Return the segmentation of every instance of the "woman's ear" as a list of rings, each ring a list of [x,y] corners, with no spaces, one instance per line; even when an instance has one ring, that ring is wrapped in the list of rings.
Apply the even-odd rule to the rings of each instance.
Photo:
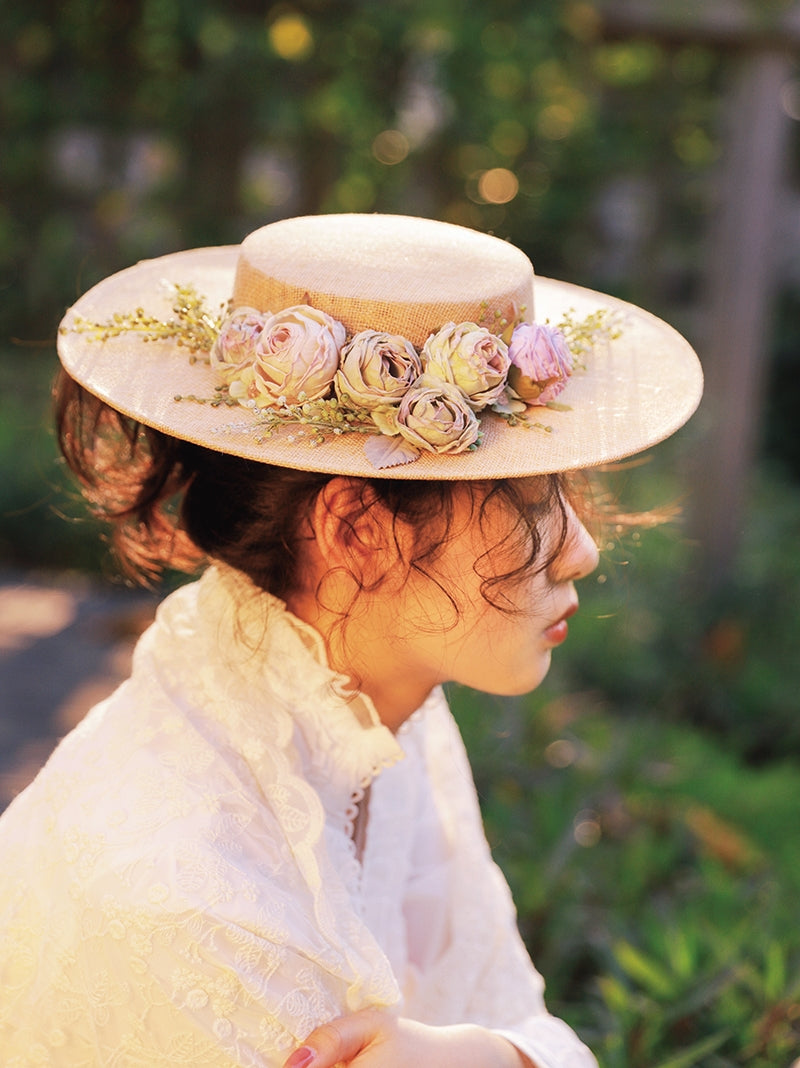
[[[371,487],[358,479],[337,476],[326,483],[316,498],[310,518],[317,550],[329,571],[344,568],[368,587],[381,580],[402,555],[398,537],[399,525]]]

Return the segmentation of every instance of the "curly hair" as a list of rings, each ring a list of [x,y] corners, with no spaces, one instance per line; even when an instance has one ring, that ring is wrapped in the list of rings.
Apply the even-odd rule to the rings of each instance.
[[[127,417],[93,396],[62,371],[54,386],[57,433],[62,453],[78,480],[93,513],[109,525],[112,550],[128,577],[150,585],[167,569],[195,572],[211,559],[221,561],[246,574],[256,586],[284,600],[300,587],[306,524],[318,495],[334,475],[274,466],[221,453],[170,436]],[[567,499],[574,502],[574,492],[561,474],[538,477],[534,502],[531,498],[530,480],[508,479],[462,483],[434,480],[355,479],[354,514],[345,521],[354,524],[378,501],[392,518],[390,535],[398,547],[398,523],[413,529],[413,551],[403,564],[438,584],[434,566],[450,535],[456,493],[469,491],[474,519],[487,529],[499,503],[511,519],[500,536],[475,563],[483,597],[493,606],[512,613],[515,609],[507,590],[534,570],[544,570],[559,553],[567,536]],[[548,554],[542,559],[542,522],[546,516],[551,529],[554,514],[561,524],[557,538],[548,537]],[[510,565],[498,575],[498,560]],[[457,615],[458,607],[449,591],[445,590]]]

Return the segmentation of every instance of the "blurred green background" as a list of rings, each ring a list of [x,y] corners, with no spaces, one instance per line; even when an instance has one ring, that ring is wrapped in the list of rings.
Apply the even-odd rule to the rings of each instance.
[[[583,608],[545,686],[524,701],[499,702],[461,691],[451,695],[473,758],[490,838],[515,890],[523,933],[549,983],[551,1006],[569,1019],[611,1068],[753,1065],[788,1068],[800,1050],[800,526],[800,197],[797,172],[800,89],[793,62],[800,37],[798,5],[774,0],[731,2],[539,0],[256,3],[218,0],[0,0],[0,572],[8,584],[62,582],[67,574],[109,574],[105,558],[56,461],[48,414],[56,329],[66,307],[96,280],[143,257],[200,245],[237,242],[257,225],[289,215],[333,211],[389,211],[442,218],[505,236],[528,251],[538,272],[612,292],[668,319],[693,341],[704,362],[709,390],[696,420],[646,460],[607,475],[606,485],[627,509],[680,505],[680,514],[665,527],[609,530],[599,574],[583,585]]]

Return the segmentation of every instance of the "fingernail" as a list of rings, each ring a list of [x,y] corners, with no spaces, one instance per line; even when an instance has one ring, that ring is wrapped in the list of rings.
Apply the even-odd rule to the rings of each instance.
[[[307,1068],[312,1062],[316,1056],[316,1051],[306,1046],[296,1050],[288,1059],[285,1063],[284,1068]]]

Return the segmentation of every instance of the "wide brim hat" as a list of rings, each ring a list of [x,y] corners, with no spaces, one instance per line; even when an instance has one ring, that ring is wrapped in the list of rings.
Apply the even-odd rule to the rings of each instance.
[[[355,476],[412,479],[493,479],[581,469],[616,461],[652,446],[674,433],[693,414],[702,394],[701,366],[689,343],[668,324],[636,306],[569,283],[535,276],[529,257],[507,241],[460,226],[400,215],[311,215],[262,226],[237,246],[195,249],[148,260],[106,278],[82,296],[66,315],[59,332],[58,353],[65,369],[77,382],[126,416],[171,435],[222,452],[287,467]],[[220,363],[173,337],[158,339],[140,327],[145,323],[171,323],[177,291],[198,295],[211,313],[243,307],[274,316],[293,308],[315,309],[343,326],[338,339],[373,330],[406,339],[418,353],[443,327],[468,323],[508,340],[519,323],[559,324],[565,321],[596,323],[594,342],[581,353],[555,404],[527,406],[522,414],[471,404],[480,426],[480,437],[463,451],[411,450],[414,460],[379,467],[366,443],[374,434],[349,430],[342,433],[300,422],[271,421],[262,396],[235,403],[221,382]],[[278,397],[275,406],[286,410],[286,398]],[[451,373],[451,387],[461,379]]]

